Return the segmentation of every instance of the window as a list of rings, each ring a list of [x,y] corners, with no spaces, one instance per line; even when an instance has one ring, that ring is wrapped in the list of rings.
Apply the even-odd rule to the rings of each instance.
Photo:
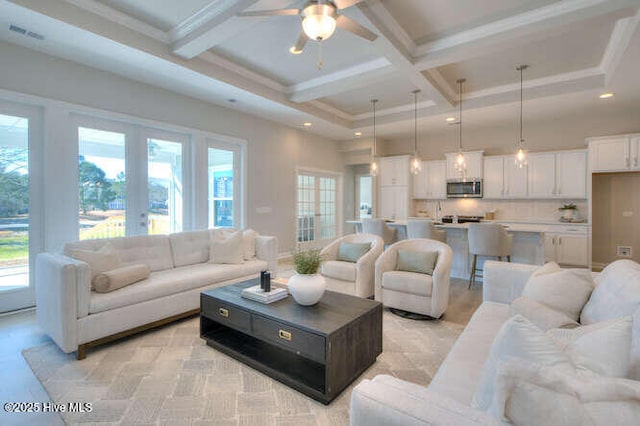
[[[165,234],[182,231],[183,221],[183,183],[182,178],[183,156],[183,147],[181,143],[148,138],[147,142],[148,172],[148,234]]]
[[[240,160],[241,150],[239,146],[232,146],[226,147],[218,146],[212,147],[210,143],[207,153],[208,167],[207,171],[208,193],[208,228],[242,228],[241,185]]]

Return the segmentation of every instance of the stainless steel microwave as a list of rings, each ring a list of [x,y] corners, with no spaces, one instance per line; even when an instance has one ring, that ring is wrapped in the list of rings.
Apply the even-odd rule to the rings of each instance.
[[[483,198],[483,184],[482,179],[457,179],[453,180],[451,179],[447,181],[447,198]]]

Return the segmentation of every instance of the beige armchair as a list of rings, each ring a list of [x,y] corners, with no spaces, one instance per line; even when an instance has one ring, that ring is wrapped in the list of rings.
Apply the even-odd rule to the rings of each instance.
[[[407,239],[413,239],[422,238],[431,239],[446,243],[446,231],[437,229],[431,220],[427,219],[409,219],[407,222]]]
[[[380,236],[369,234],[351,234],[342,237],[334,241],[323,249],[321,253],[324,259],[321,269],[321,274],[324,276],[327,283],[327,289],[366,298],[374,295],[374,273],[375,263],[377,259],[384,250],[384,242]],[[368,252],[361,256],[356,263],[338,260],[339,249],[342,242],[355,243],[370,243],[371,247]]]
[[[381,301],[385,306],[396,309],[433,318],[440,318],[448,306],[452,255],[451,248],[446,244],[438,241],[427,239],[413,239],[400,241],[390,246],[378,259],[375,266],[375,300]],[[397,270],[398,256],[398,250],[425,252],[437,252],[437,258],[432,275],[422,273]]]
[[[384,220],[380,219],[374,219],[366,218],[362,220],[362,232],[366,234],[372,234],[380,236],[383,240],[385,245],[389,245],[394,243],[397,238],[397,229],[389,227]]]

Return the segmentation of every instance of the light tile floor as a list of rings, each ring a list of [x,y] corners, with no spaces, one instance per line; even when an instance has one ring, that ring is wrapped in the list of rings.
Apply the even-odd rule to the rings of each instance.
[[[35,402],[42,403],[51,401],[47,394],[28,366],[21,353],[23,349],[41,345],[49,340],[38,327],[34,309],[0,316],[0,390],[0,402]],[[444,318],[448,321],[460,324],[466,325],[476,308],[480,305],[482,296],[482,286],[477,284],[471,292],[467,290],[468,281],[452,279],[450,295],[450,304]],[[0,414],[0,425],[44,425],[48,426],[65,425],[58,413],[36,413],[22,414],[8,413],[1,409]],[[290,271],[283,271],[280,276],[291,276]]]

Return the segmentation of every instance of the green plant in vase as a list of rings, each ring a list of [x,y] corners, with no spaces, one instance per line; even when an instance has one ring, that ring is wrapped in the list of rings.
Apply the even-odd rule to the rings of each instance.
[[[326,288],[326,282],[323,276],[318,274],[323,260],[323,257],[320,249],[312,249],[304,250],[299,247],[291,251],[296,274],[289,279],[288,286],[289,291],[298,304],[307,306],[316,304],[322,297]]]

